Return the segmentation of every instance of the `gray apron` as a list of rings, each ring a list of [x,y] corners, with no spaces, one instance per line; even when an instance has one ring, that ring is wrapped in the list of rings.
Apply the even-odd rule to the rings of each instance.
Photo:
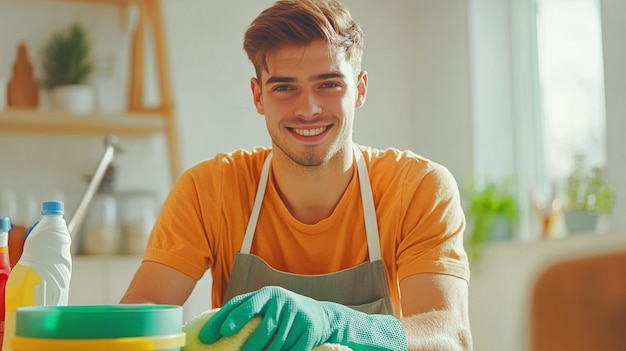
[[[227,289],[224,298],[224,303],[238,295],[254,291],[266,286],[279,286],[299,294],[307,296],[320,301],[332,301],[352,308],[359,311],[372,314],[393,314],[393,308],[389,295],[384,267],[381,259],[378,228],[373,199],[366,165],[360,150],[354,145],[354,152],[357,163],[357,170],[360,186],[365,222],[369,256],[370,261],[362,263],[354,267],[329,274],[309,275],[294,274],[277,270],[271,267],[260,257],[250,254],[251,247],[262,202],[267,184],[271,153],[267,157],[264,163],[253,207],[240,252],[236,255]]]

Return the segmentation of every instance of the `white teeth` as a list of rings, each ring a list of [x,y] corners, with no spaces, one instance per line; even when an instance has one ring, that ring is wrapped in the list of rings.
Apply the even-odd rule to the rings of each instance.
[[[309,129],[295,129],[294,127],[293,131],[297,134],[304,136],[316,136],[322,133],[326,130],[326,127],[319,127],[321,128]]]

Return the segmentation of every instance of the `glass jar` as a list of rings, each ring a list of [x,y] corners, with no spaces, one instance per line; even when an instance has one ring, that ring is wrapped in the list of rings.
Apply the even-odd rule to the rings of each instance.
[[[119,210],[121,229],[121,252],[125,254],[134,255],[139,255],[144,253],[150,233],[155,222],[157,214],[155,197],[154,193],[146,190],[133,190],[119,194],[120,206]]]
[[[113,168],[110,167],[104,177],[96,194],[90,204],[85,220],[83,230],[83,253],[87,255],[112,255],[120,253],[120,231],[118,217],[118,202],[117,197],[113,189]]]

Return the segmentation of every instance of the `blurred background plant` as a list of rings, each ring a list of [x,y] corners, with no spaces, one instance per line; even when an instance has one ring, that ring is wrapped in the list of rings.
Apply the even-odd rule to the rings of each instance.
[[[585,162],[585,156],[577,153],[574,157],[574,163],[573,168],[569,176],[565,179],[564,200],[565,211],[584,210],[598,215],[611,213],[615,199],[612,190],[608,185],[605,168],[597,166],[595,167],[588,167]]]
[[[92,44],[87,34],[86,30],[80,23],[76,22],[67,29],[56,33],[51,37],[42,50],[42,71],[43,75],[42,82],[43,86],[47,89],[51,89],[58,86],[87,84],[94,71],[94,63],[91,57]]]
[[[473,177],[467,177],[464,182],[463,192],[465,201],[464,206],[468,222],[469,235],[466,240],[466,244],[471,262],[478,263],[481,258],[484,245],[490,241],[509,240],[513,237],[518,225],[519,209],[515,195],[515,181],[511,176],[501,182],[487,181],[481,188],[477,185]]]
[[[586,231],[595,231],[597,224],[597,220],[599,216],[610,214],[613,208],[615,200],[615,196],[612,189],[609,187],[605,168],[601,166],[588,166],[584,155],[579,153],[574,155],[574,161],[572,170],[564,182],[563,197],[564,212],[566,225],[569,232]]]

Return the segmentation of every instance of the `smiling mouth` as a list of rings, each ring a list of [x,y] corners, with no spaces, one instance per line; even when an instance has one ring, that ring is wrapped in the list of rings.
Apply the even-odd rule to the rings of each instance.
[[[307,129],[293,128],[292,130],[293,132],[301,136],[311,137],[312,136],[316,136],[321,134],[326,131],[328,127],[320,127],[316,128]]]

